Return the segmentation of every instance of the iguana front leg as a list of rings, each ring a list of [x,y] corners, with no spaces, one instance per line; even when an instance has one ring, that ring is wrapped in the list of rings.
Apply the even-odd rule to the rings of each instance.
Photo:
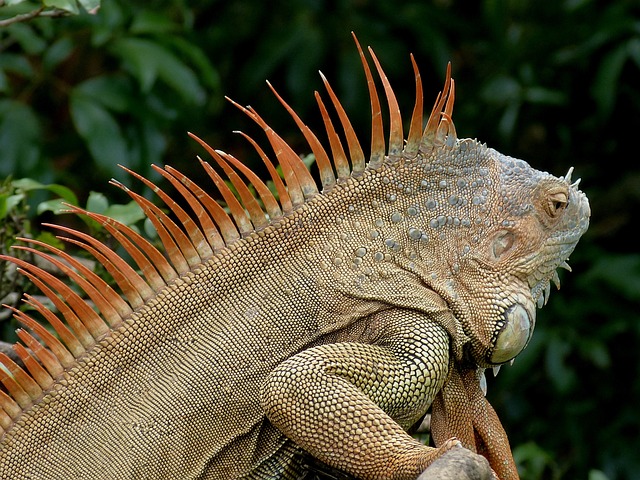
[[[450,436],[454,436],[460,440],[463,446],[486,457],[492,468],[501,480],[511,480],[519,478],[506,434],[496,413],[485,397],[480,386],[480,380],[481,370],[463,368],[453,364],[446,383],[432,404],[431,433],[436,444],[446,443]]]
[[[445,441],[436,449],[421,444],[403,430],[414,423],[427,409],[446,378],[449,362],[449,340],[445,331],[422,314],[404,310],[386,310],[369,319],[381,332],[373,343],[337,343],[320,345],[301,352],[281,364],[272,372],[262,390],[262,404],[270,421],[294,442],[322,461],[362,479],[414,479],[436,458],[459,443],[454,440]]]

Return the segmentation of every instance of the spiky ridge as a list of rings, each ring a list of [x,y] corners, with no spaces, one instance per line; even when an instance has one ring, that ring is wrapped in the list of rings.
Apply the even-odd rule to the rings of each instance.
[[[193,211],[188,213],[166,193],[150,181],[125,168],[131,174],[154,191],[177,220],[178,224],[153,203],[116,181],[110,182],[123,189],[143,210],[155,227],[163,245],[164,254],[131,228],[108,217],[73,207],[72,212],[86,215],[103,225],[131,257],[138,267],[137,271],[106,245],[86,234],[63,226],[49,225],[70,235],[61,239],[87,251],[106,269],[120,289],[122,296],[91,270],[60,249],[32,239],[19,239],[32,246],[15,246],[48,260],[74,281],[96,307],[97,311],[69,286],[41,268],[17,258],[0,256],[2,260],[12,261],[52,302],[60,314],[55,314],[34,297],[25,294],[24,302],[40,313],[56,333],[56,337],[27,314],[10,306],[22,327],[16,332],[21,342],[13,346],[24,365],[24,369],[0,352],[0,381],[7,391],[0,391],[0,429],[3,433],[10,429],[21,414],[43,396],[64,373],[138,309],[174,280],[229,246],[293,213],[319,193],[318,186],[301,159],[287,144],[253,109],[232,102],[263,129],[283,173],[284,181],[280,178],[272,161],[253,139],[240,132],[253,146],[266,165],[278,193],[278,200],[256,174],[231,155],[212,148],[193,134],[188,134],[205,148],[237,191],[239,201],[209,162],[199,160],[226,202],[230,214],[194,182],[170,166],[153,168],[177,190]],[[389,147],[386,151],[380,103],[372,74],[362,49],[354,35],[368,84],[372,114],[371,154],[368,163],[347,114],[324,76],[322,78],[332,104],[336,111],[347,143],[348,157],[319,93],[315,93],[328,138],[330,155],[314,134],[269,83],[272,91],[294,119],[316,158],[323,193],[328,195],[335,184],[351,177],[360,177],[365,169],[377,169],[385,162],[429,152],[449,139],[455,139],[455,131],[451,117],[454,100],[454,84],[448,67],[444,90],[440,92],[423,131],[423,97],[421,77],[412,55],[416,86],[416,98],[407,139],[404,145],[401,114],[393,91],[372,49],[368,49],[381,80],[390,112]],[[252,184],[260,202],[247,187]]]

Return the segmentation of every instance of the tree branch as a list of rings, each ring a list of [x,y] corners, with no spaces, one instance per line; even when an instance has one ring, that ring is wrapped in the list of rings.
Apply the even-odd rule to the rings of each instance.
[[[22,14],[17,15],[6,19],[0,20],[0,28],[8,26],[15,23],[21,22],[25,22],[37,17],[42,16],[55,17],[65,15],[66,12],[62,10],[51,10],[45,11],[45,7],[42,6],[32,11]],[[4,2],[0,2],[1,7]]]

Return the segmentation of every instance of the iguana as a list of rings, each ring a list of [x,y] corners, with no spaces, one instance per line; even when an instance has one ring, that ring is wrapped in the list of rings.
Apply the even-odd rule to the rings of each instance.
[[[225,208],[200,186],[172,167],[153,167],[176,193],[169,194],[135,172],[129,172],[154,191],[165,204],[163,209],[116,181],[147,214],[163,244],[162,252],[132,229],[100,214],[70,208],[102,224],[137,265],[134,269],[112,249],[85,233],[58,225],[66,242],[90,252],[113,278],[115,288],[63,250],[27,238],[21,247],[50,261],[75,282],[74,289],[38,266],[8,256],[54,303],[56,313],[28,294],[23,301],[50,324],[47,330],[20,309],[13,312],[22,325],[15,349],[25,368],[2,355],[0,474],[1,479],[259,479],[296,478],[300,473],[299,455],[304,451],[328,465],[361,479],[412,479],[445,452],[459,444],[485,455],[500,479],[518,478],[506,434],[481,390],[483,371],[510,361],[527,345],[535,325],[535,309],[548,299],[550,285],[587,228],[590,213],[587,199],[569,173],[559,179],[470,139],[458,139],[452,119],[455,86],[448,69],[445,84],[424,126],[422,81],[412,55],[417,94],[406,140],[396,97],[373,51],[369,48],[390,112],[387,148],[377,87],[364,52],[356,40],[369,89],[372,113],[371,152],[367,161],[350,121],[326,79],[322,78],[335,113],[335,122],[318,92],[316,97],[328,138],[327,148],[271,86],[277,98],[289,112],[315,155],[322,192],[302,160],[253,108],[237,106],[263,130],[282,170],[282,180],[268,155],[250,136],[243,134],[264,161],[277,194],[231,154],[214,149],[192,134],[219,166],[235,192],[209,163],[199,160],[224,200]],[[405,432],[431,408],[434,447],[423,445]]]

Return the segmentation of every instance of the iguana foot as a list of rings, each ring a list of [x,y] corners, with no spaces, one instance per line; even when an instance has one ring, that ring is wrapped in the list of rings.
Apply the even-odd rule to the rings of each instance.
[[[421,473],[417,480],[498,480],[497,476],[490,466],[488,460],[484,457],[465,448],[456,448],[439,457],[426,469]]]
[[[415,449],[409,452],[405,452],[399,456],[395,456],[389,464],[385,474],[381,478],[398,480],[409,479],[413,480],[428,467],[451,450],[463,449],[462,443],[455,438],[451,438],[438,447],[434,448],[418,444]]]
[[[457,438],[453,437],[445,441],[439,448],[438,446],[437,450],[442,452],[443,453],[453,448],[462,447],[461,443]]]

